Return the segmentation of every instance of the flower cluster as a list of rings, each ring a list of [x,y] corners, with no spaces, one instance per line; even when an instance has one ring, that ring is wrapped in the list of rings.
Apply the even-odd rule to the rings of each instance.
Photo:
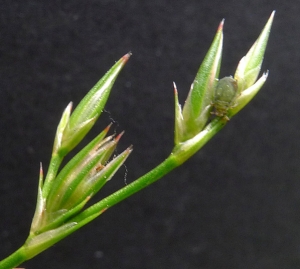
[[[221,62],[223,39],[223,31],[224,19],[220,24],[212,44],[201,65],[189,92],[188,96],[182,110],[178,100],[178,95],[176,86],[174,82],[175,96],[175,145],[178,145],[194,137],[204,129],[212,114],[222,119],[227,121],[245,106],[255,95],[263,85],[267,78],[268,72],[265,73],[257,80],[261,67],[269,35],[275,12],[272,13],[268,21],[260,35],[248,52],[240,61],[233,78],[229,77],[222,79],[218,79]]]
[[[40,175],[37,206],[35,214],[32,223],[29,237],[25,244],[29,256],[33,256],[50,246],[86,223],[87,219],[96,217],[95,214],[92,216],[85,216],[86,209],[83,211],[85,205],[112,177],[128,157],[132,150],[131,146],[110,160],[123,133],[106,137],[110,127],[105,128],[102,132],[80,151],[58,172],[61,163],[65,156],[82,140],[92,127],[100,115],[108,98],[112,87],[119,73],[129,58],[132,53],[128,53],[119,60],[90,91],[82,100],[72,114],[71,112],[72,104],[71,102],[64,111],[57,129],[52,155],[47,175],[44,181],[42,165],[40,169]]]

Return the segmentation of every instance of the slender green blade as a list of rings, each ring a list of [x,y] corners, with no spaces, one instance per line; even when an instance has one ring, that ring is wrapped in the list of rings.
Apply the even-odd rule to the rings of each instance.
[[[241,92],[249,87],[255,83],[259,74],[263,60],[268,40],[275,13],[275,11],[273,11],[268,21],[265,26],[260,35],[248,52],[241,60],[237,68],[236,72],[234,76],[238,83],[239,91]]]
[[[223,19],[219,26],[213,42],[200,67],[193,83],[192,84],[190,91],[185,104],[183,108],[183,116],[185,124],[185,129],[186,137],[182,140],[186,140],[191,138],[202,130],[206,123],[208,119],[209,115],[209,109],[206,107],[210,107],[213,96],[214,87],[219,74],[222,53],[223,35],[223,27],[224,21]]]

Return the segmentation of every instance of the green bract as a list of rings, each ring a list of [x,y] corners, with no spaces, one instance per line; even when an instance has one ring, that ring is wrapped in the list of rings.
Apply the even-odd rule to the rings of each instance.
[[[268,21],[260,35],[256,41],[252,46],[246,55],[240,61],[236,70],[234,77],[237,81],[238,85],[238,90],[240,94],[237,99],[237,105],[229,111],[229,116],[232,117],[244,107],[256,94],[261,88],[266,80],[268,76],[268,72],[263,73],[263,75],[257,80],[261,67],[263,60],[266,47],[268,40],[275,13],[275,11],[273,11]]]
[[[68,106],[62,118],[62,123],[60,123],[57,131],[54,148],[54,152],[56,151],[59,155],[64,155],[71,151],[83,138],[91,128],[102,112],[110,93],[112,87],[117,77],[124,65],[130,57],[131,53],[129,53],[124,56],[104,75],[80,102],[72,114],[71,113],[71,105]]]
[[[274,17],[276,11],[273,11],[268,21],[260,35],[248,52],[240,61],[236,70],[234,77],[238,83],[239,92],[241,92],[253,85],[257,79],[260,71],[264,56],[265,51],[269,36]]]
[[[188,96],[182,111],[178,101],[176,85],[174,83],[175,95],[175,144],[186,141],[194,136],[202,130],[207,122],[210,113],[211,103],[216,82],[216,78],[218,77],[220,68],[222,52],[223,34],[223,29],[224,19],[219,26],[216,35],[210,48],[203,61],[193,82]]]

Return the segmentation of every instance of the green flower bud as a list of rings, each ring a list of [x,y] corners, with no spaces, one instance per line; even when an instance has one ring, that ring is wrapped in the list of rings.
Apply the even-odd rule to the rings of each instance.
[[[31,230],[32,233],[37,234],[58,227],[71,217],[77,214],[84,206],[89,199],[98,192],[101,188],[115,173],[124,162],[131,152],[131,148],[126,150],[112,160],[108,161],[115,149],[117,144],[121,137],[122,133],[115,138],[111,136],[104,138],[110,128],[108,127],[92,141],[74,157],[68,162],[58,175],[53,183],[46,199],[42,199],[42,204],[40,209],[35,215]]]
[[[201,65],[189,92],[189,93],[182,111],[178,101],[176,85],[174,83],[175,93],[175,145],[190,139],[200,132],[204,127],[209,117],[215,84],[218,77],[221,61],[223,37],[223,29],[224,19],[220,24],[212,44]]]
[[[238,85],[238,91],[241,92],[253,85],[257,79],[260,71],[264,56],[266,47],[274,17],[276,11],[273,11],[268,21],[265,26],[260,35],[248,52],[240,61],[237,67],[234,77],[237,81]]]
[[[128,53],[121,58],[96,84],[80,102],[72,114],[71,113],[71,103],[67,108],[62,117],[61,122],[58,127],[54,145],[54,152],[57,152],[59,155],[64,156],[74,148],[84,137],[92,127],[102,112],[110,93],[112,87],[118,75],[131,55],[131,53]]]
[[[228,115],[230,117],[234,116],[238,112],[246,105],[247,105],[256,94],[261,88],[266,80],[268,76],[268,72],[265,72],[258,81],[257,78],[260,71],[264,56],[265,51],[269,36],[275,13],[274,10],[265,26],[260,35],[248,52],[240,61],[234,76],[234,78],[237,82],[239,95],[236,100],[236,105],[229,110]]]

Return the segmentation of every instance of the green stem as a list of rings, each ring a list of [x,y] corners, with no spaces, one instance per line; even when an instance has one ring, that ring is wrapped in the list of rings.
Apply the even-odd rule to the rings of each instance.
[[[92,220],[101,214],[102,212],[125,199],[155,182],[174,169],[182,164],[198,151],[201,148],[217,133],[225,126],[226,122],[221,118],[216,118],[201,132],[193,138],[183,143],[176,146],[173,150],[169,157],[156,167],[147,173],[130,184],[119,190],[95,204],[84,211],[70,221],[78,222],[74,229],[81,227]]]
[[[23,247],[20,248],[12,254],[6,258],[4,260],[0,261],[0,268],[3,269],[10,269],[15,267],[19,265],[28,259],[25,257],[27,256],[25,252],[25,248]]]
[[[167,159],[160,164],[149,172],[141,177],[130,184],[119,190],[107,197],[101,200],[101,201],[90,207],[70,221],[79,223],[73,228],[78,228],[86,224],[95,218],[107,209],[120,202],[137,192],[143,189],[149,185],[153,183],[159,179],[178,166],[179,164],[174,156],[170,155]]]

